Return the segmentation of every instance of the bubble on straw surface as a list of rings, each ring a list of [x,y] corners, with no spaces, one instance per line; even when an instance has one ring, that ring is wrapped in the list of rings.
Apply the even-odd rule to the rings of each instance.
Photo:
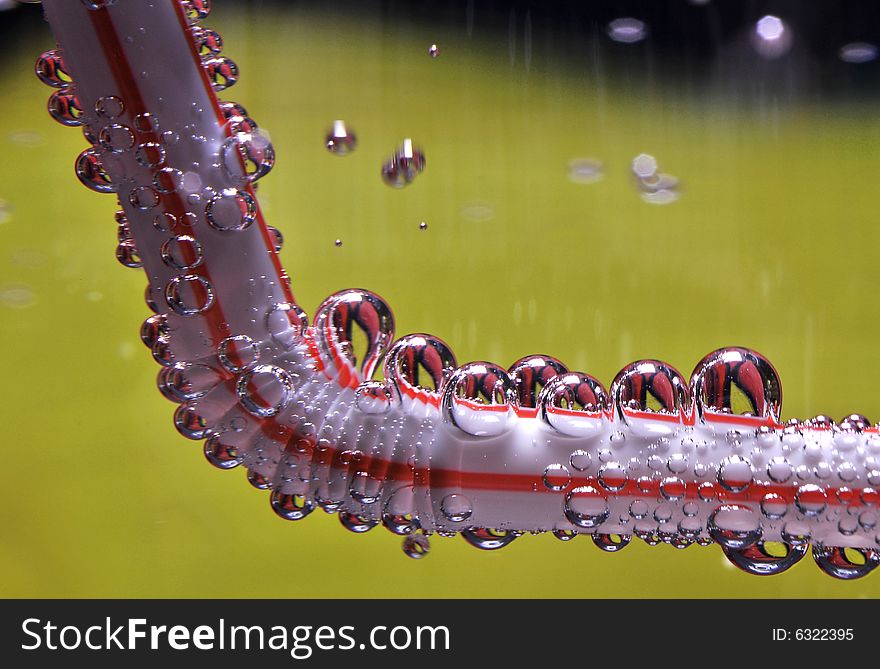
[[[83,124],[83,110],[77,97],[72,87],[66,87],[53,92],[49,99],[47,107],[52,118],[63,125],[70,126],[77,126]]]

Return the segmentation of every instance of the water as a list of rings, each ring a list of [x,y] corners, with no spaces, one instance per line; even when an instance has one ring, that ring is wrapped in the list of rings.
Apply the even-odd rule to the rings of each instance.
[[[249,40],[244,24],[230,17],[226,26],[218,8],[214,15],[229,51],[247,72],[234,90],[271,132],[279,153],[278,170],[262,185],[261,199],[269,217],[293,241],[284,259],[309,310],[327,293],[356,284],[378,291],[394,305],[400,333],[427,330],[448,341],[460,361],[489,358],[504,368],[527,352],[544,350],[608,383],[619,368],[638,355],[657,355],[687,372],[703,352],[733,341],[757,347],[772,359],[785,383],[787,415],[878,413],[870,404],[869,383],[841,351],[868,350],[872,299],[868,259],[855,247],[818,244],[842,210],[868,248],[875,232],[858,218],[872,210],[860,172],[875,156],[857,139],[872,128],[857,107],[829,100],[833,114],[817,114],[805,106],[777,110],[777,126],[688,98],[687,91],[666,97],[658,77],[620,83],[608,62],[593,64],[590,86],[577,85],[579,69],[540,67],[542,55],[533,44],[527,80],[520,36],[518,57],[511,66],[508,49],[475,27],[477,45],[458,57],[470,43],[461,24],[427,40],[416,30],[385,42],[382,25],[373,25],[367,41],[344,63],[352,77],[345,97],[386,96],[380,121],[401,128],[380,138],[379,121],[321,95],[319,81],[341,76],[330,72],[296,72],[288,92],[258,73],[268,47]],[[67,165],[81,145],[46,125],[33,128],[52,133],[49,146],[15,154],[59,168],[53,183],[65,196],[14,202],[17,220],[41,220],[46,238],[85,250],[78,259],[58,248],[48,274],[12,265],[7,276],[34,286],[39,303],[51,303],[56,285],[72,287],[58,307],[71,322],[91,326],[89,340],[75,339],[93,362],[105,354],[107,338],[130,339],[144,314],[137,297],[144,279],[121,275],[106,257],[100,222],[110,220],[106,207],[74,189]],[[104,444],[106,421],[83,419],[93,411],[130,417],[117,444],[154,443],[165,428],[167,409],[148,383],[156,369],[148,359],[97,375],[106,387],[119,383],[121,399],[101,387],[95,408],[85,395],[70,408],[56,407],[60,424],[101,425],[84,450],[99,453],[95,468],[110,485],[126,471],[151,473],[133,478],[144,494],[185,467],[192,495],[202,501],[211,481],[196,461],[175,459],[155,472],[119,461]],[[285,42],[291,62],[327,62],[356,22],[300,11],[266,23],[267,36],[297,36]],[[415,125],[432,167],[401,192],[384,189],[375,177],[375,164],[399,135]],[[645,208],[627,173],[627,160],[649,150],[688,187],[669,206]],[[321,138],[323,124],[338,113],[357,121],[360,145],[356,154],[332,167],[319,163]],[[391,102],[404,94],[374,78],[358,76],[361,59],[379,68],[448,68],[428,76],[399,112]],[[57,341],[34,308],[24,317],[6,310],[18,342],[37,334],[30,360],[44,361],[44,349],[59,347],[59,359],[74,359],[71,342]],[[585,187],[565,179],[569,159],[588,151],[602,156],[608,169],[602,182]],[[581,147],[548,122],[539,128],[494,104],[499,95],[539,118],[576,119]],[[615,559],[659,560],[677,588],[698,588],[677,574],[691,573],[692,555],[628,557],[634,548]],[[471,565],[488,578],[487,594],[499,580],[478,559],[454,552],[449,557],[436,554],[419,567],[441,560]],[[114,307],[110,313],[82,312],[85,293],[100,288]],[[167,433],[165,443],[146,448],[151,466],[170,461],[176,437]],[[298,91],[314,91],[319,108],[291,121]],[[59,226],[72,200],[95,213],[83,224]],[[273,528],[261,504],[257,512],[241,514],[242,526],[267,522],[261,543]],[[460,213],[470,202],[486,202],[492,217],[465,217]],[[3,240],[4,250],[33,244],[20,228]],[[321,526],[296,541],[343,541]],[[25,120],[46,94],[13,102]],[[432,235],[419,235],[407,221],[430,215]],[[91,386],[87,375],[54,372],[62,383]],[[819,265],[844,280],[833,289],[812,270]],[[518,542],[528,554],[553,551],[543,540]],[[829,136],[853,150],[846,160],[820,140]],[[425,58],[425,44],[435,39],[444,45],[441,59]],[[829,587],[804,574],[797,594]],[[717,551],[704,573],[718,593]],[[184,518],[180,536],[204,534],[195,521]],[[379,54],[382,43],[412,58],[390,59]],[[134,407],[157,406],[155,419],[137,418]],[[718,230],[725,231],[725,257],[713,254]],[[471,124],[474,104],[495,124]],[[487,73],[456,81],[476,61]],[[214,499],[246,493],[223,483]],[[176,545],[169,534],[155,533],[161,550]],[[458,110],[461,91],[471,96],[471,110]],[[636,90],[648,97],[637,109],[628,98]],[[300,134],[309,117],[316,119],[311,137]],[[554,552],[551,559],[562,565],[575,558]],[[577,585],[559,582],[548,587],[568,592]],[[786,256],[786,245],[796,240],[800,253]],[[684,107],[683,116],[673,120],[669,105]],[[141,394],[129,375],[146,377]],[[709,148],[687,141],[695,134],[705,139]],[[438,295],[436,277],[443,277],[444,298]],[[513,22],[520,31],[524,16],[515,12]],[[365,154],[364,165],[342,168]],[[347,241],[343,248],[329,246],[335,237]],[[534,239],[541,238],[546,253],[536,252]],[[859,370],[870,369],[870,360],[858,359]],[[136,577],[118,574],[137,589]],[[22,444],[38,437],[23,431]]]

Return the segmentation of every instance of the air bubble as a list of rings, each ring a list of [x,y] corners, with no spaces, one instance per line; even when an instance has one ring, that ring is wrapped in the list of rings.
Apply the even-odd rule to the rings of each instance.
[[[266,327],[273,341],[279,345],[285,350],[289,350],[302,339],[303,333],[308,326],[307,314],[297,305],[288,303],[279,303],[272,306],[266,316]]]
[[[357,143],[356,135],[347,127],[345,122],[341,120],[335,120],[331,129],[327,131],[325,139],[325,145],[328,151],[335,155],[340,157],[348,155],[356,149]]]
[[[113,183],[109,174],[104,167],[103,163],[99,154],[94,148],[90,148],[83,151],[78,157],[75,164],[75,172],[80,181],[87,187],[99,193],[112,193],[116,191],[116,185]]]
[[[545,468],[543,475],[543,481],[544,485],[547,489],[555,492],[559,492],[565,489],[569,484],[571,480],[571,476],[569,470],[563,464],[551,464]]]
[[[616,462],[608,462],[601,467],[599,471],[598,478],[599,482],[603,488],[612,492],[618,492],[624,489],[628,481],[628,476],[624,467]]]
[[[62,54],[59,49],[51,49],[40,55],[35,64],[35,71],[38,77],[43,83],[56,88],[61,88],[68,86],[72,83],[72,79],[65,69]]]
[[[408,185],[425,169],[426,163],[424,153],[414,145],[412,139],[404,139],[401,147],[382,165],[382,180],[388,185],[394,188],[401,188]]]
[[[229,88],[237,82],[239,75],[238,67],[235,62],[230,59],[223,56],[217,56],[203,60],[202,65],[214,90],[219,92]]]
[[[129,240],[118,244],[116,250],[116,257],[119,263],[128,268],[139,268],[143,267],[143,261],[134,242]]]
[[[113,123],[102,128],[98,136],[98,143],[105,149],[114,153],[120,153],[130,150],[134,147],[135,141],[134,135],[129,127],[121,124]]]
[[[515,402],[515,390],[512,382],[504,370],[488,362],[474,362],[463,366],[454,372],[444,387],[441,400],[445,418],[449,422],[465,432],[475,436],[498,436],[507,430],[511,409]]]
[[[385,377],[393,383],[398,393],[403,397],[414,397],[420,392],[426,392],[437,398],[443,384],[456,368],[456,359],[449,347],[441,339],[425,334],[412,334],[395,341],[386,356],[383,370]]]
[[[154,142],[144,142],[138,146],[135,152],[135,158],[140,165],[147,168],[156,168],[164,162],[166,157],[166,151],[162,144]]]
[[[355,404],[358,410],[364,413],[374,415],[387,413],[391,407],[393,398],[393,392],[389,384],[383,381],[366,381],[357,387],[355,393]]]
[[[200,244],[194,237],[187,235],[179,235],[166,240],[161,247],[161,254],[164,262],[175,269],[183,270],[191,269],[201,264],[203,259]]]
[[[193,39],[198,51],[199,55],[204,58],[218,55],[222,51],[223,43],[221,35],[213,30],[200,27],[194,27],[191,32]]]
[[[560,433],[576,437],[588,437],[597,435],[603,428],[601,418],[608,406],[607,394],[601,383],[591,376],[575,372],[567,372],[553,378],[543,388],[538,398],[538,403],[543,420]]]
[[[741,492],[748,488],[752,481],[752,470],[750,462],[739,456],[731,456],[723,461],[718,471],[717,480],[720,485],[727,491],[737,493]]]
[[[619,415],[624,419],[629,411],[652,412],[670,415],[677,415],[687,412],[690,398],[688,387],[680,373],[668,364],[655,360],[642,360],[629,365],[617,374],[611,388],[611,395]]]
[[[221,160],[223,168],[230,178],[243,182],[254,182],[267,174],[275,164],[275,151],[267,135],[255,129],[250,132],[237,132],[230,137],[226,139],[221,150]]]
[[[403,539],[402,546],[402,550],[406,556],[415,559],[420,559],[426,556],[430,550],[430,541],[425,535],[418,533],[408,535]]]
[[[759,353],[743,348],[731,347],[717,350],[704,357],[696,366],[692,375],[691,388],[699,417],[720,413],[750,415],[768,419],[777,423],[781,414],[782,390],[777,372],[770,362]]]
[[[234,335],[224,339],[218,346],[218,358],[224,368],[233,373],[239,373],[255,367],[259,361],[261,351],[259,343],[246,335]]]
[[[433,60],[440,56],[440,49],[439,45],[435,43],[430,45],[428,49],[428,54]]]
[[[247,192],[234,189],[224,189],[221,193],[212,198],[206,206],[206,217],[209,224],[216,229],[225,232],[243,230],[250,226],[256,218],[257,209],[256,200]]]
[[[223,380],[219,371],[205,364],[181,361],[162,369],[159,374],[158,383],[164,394],[178,402],[188,402],[202,397]]]
[[[770,492],[764,495],[760,503],[760,507],[763,514],[770,520],[778,520],[785,516],[788,510],[788,502],[779,494]]]
[[[836,578],[844,580],[851,580],[863,577],[875,569],[880,563],[880,551],[868,548],[849,548],[826,546],[815,544],[812,549],[814,559],[817,565],[826,573]]]
[[[352,289],[338,292],[324,300],[316,312],[315,321],[316,342],[322,357],[327,363],[336,367],[341,374],[351,374],[341,363],[345,361],[360,371],[360,379],[370,379],[393,338],[394,328],[394,319],[390,309],[382,298],[366,290]],[[367,348],[362,357],[352,347],[353,326],[360,327],[367,340]]]
[[[144,112],[144,113],[136,115],[134,119],[134,126],[137,131],[144,133],[155,133],[159,128],[158,120],[155,115],[149,112]]]
[[[260,417],[268,417],[276,415],[289,403],[293,388],[293,382],[289,374],[280,367],[269,365],[259,365],[245,373],[239,378],[236,389],[237,394],[242,405],[249,412]]]
[[[504,530],[481,528],[470,528],[462,531],[461,536],[471,545],[482,550],[497,550],[506,547],[520,535],[508,530]]]
[[[724,554],[731,563],[747,573],[762,576],[770,576],[782,573],[789,569],[796,564],[806,555],[807,545],[792,545],[775,542],[760,541],[741,549],[722,547]]]
[[[731,504],[718,507],[709,517],[708,528],[710,534],[713,539],[724,547],[737,550],[747,548],[760,539],[763,532],[755,513],[749,507],[740,505]]]
[[[211,10],[211,0],[182,0],[181,4],[186,18],[191,23],[195,23],[204,19],[208,16]]]
[[[593,533],[591,537],[595,545],[603,551],[613,553],[618,552],[628,546],[631,541],[631,536],[622,534],[607,534]]]
[[[313,504],[301,494],[285,494],[277,489],[272,491],[270,498],[270,503],[273,510],[278,516],[286,520],[294,521],[301,520],[311,514],[314,509]]]
[[[451,522],[463,522],[469,519],[473,513],[473,506],[470,500],[464,494],[455,493],[447,495],[441,500],[440,509],[444,517]]]
[[[563,510],[566,517],[571,523],[581,528],[596,528],[607,520],[609,513],[609,509],[605,495],[591,485],[576,488],[567,494],[565,498]]]
[[[56,91],[49,97],[47,108],[53,119],[65,126],[77,126],[83,124],[83,111],[77,96],[69,86]]]
[[[122,115],[125,109],[125,106],[121,98],[112,95],[102,97],[97,100],[95,104],[95,112],[99,115],[111,119],[115,119]]]
[[[553,379],[559,375],[568,372],[567,368],[558,359],[545,355],[530,355],[517,361],[509,368],[508,373],[516,389],[518,403],[521,408],[538,408],[538,396],[541,390]]]
[[[344,512],[339,514],[340,523],[348,530],[354,533],[364,533],[372,529],[378,522],[356,513]]]
[[[213,435],[204,443],[204,453],[206,458],[210,464],[217,468],[225,470],[234,468],[241,464],[242,458],[236,447],[223,441],[223,435]]]
[[[824,489],[817,485],[813,484],[806,484],[799,487],[795,496],[795,503],[799,510],[806,516],[815,517],[822,513],[825,509],[827,505],[827,495]]]
[[[213,289],[207,279],[197,275],[191,274],[172,278],[166,286],[164,293],[166,301],[173,311],[179,315],[188,316],[204,312],[213,304],[214,296]]]
[[[159,193],[168,194],[180,190],[184,177],[181,171],[175,168],[169,167],[163,167],[155,172],[152,179],[154,187]]]
[[[159,195],[153,188],[146,186],[139,186],[130,191],[128,200],[133,206],[142,211],[146,211],[157,206],[160,200]]]

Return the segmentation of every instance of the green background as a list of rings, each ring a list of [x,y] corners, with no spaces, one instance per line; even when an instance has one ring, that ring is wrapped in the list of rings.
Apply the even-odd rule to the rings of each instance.
[[[486,358],[505,365],[528,353],[545,352],[608,383],[620,367],[639,357],[661,357],[687,374],[704,353],[725,345],[751,346],[773,360],[784,382],[784,417],[860,412],[880,419],[877,355],[877,172],[880,134],[877,107],[856,98],[789,105],[743,106],[651,76],[615,78],[612,61],[599,68],[562,63],[536,40],[530,62],[505,39],[375,15],[358,16],[308,9],[241,13],[220,1],[206,24],[219,29],[243,76],[224,97],[241,102],[273,139],[279,162],[259,188],[266,219],[286,235],[282,258],[299,301],[310,313],[330,292],[357,285],[385,296],[394,309],[399,333],[430,331],[450,343],[460,362]],[[155,391],[156,365],[138,339],[145,277],[115,262],[114,198],[89,192],[74,178],[72,162],[85,145],[80,131],[56,125],[44,111],[49,91],[32,74],[32,61],[53,41],[45,29],[17,38],[0,68],[0,360],[4,463],[0,472],[0,595],[45,597],[877,597],[880,576],[846,584],[826,576],[809,560],[773,579],[748,576],[729,565],[717,548],[651,548],[637,541],[620,554],[603,554],[586,538],[569,543],[527,535],[496,554],[474,550],[459,539],[432,537],[432,554],[419,562],[404,557],[397,538],[379,528],[364,536],[345,532],[335,518],[316,511],[305,523],[286,523],[270,512],[267,495],[248,486],[240,469],[222,473],[205,463],[199,444],[182,439],[171,425],[172,406]],[[631,159],[646,151],[682,181],[681,200],[663,207],[642,202],[629,171]],[[411,186],[398,192],[381,183],[380,163],[405,136],[424,147],[428,168]],[[335,118],[345,119],[360,139],[355,153],[340,159],[323,149],[323,135]],[[604,179],[594,184],[575,184],[567,177],[567,162],[588,155],[604,161]],[[439,59],[427,57],[432,42],[442,44]]]

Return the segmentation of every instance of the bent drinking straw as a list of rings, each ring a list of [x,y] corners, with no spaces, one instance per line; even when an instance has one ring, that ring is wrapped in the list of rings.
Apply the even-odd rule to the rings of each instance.
[[[367,290],[346,290],[326,298],[309,326],[275,253],[279,239],[263,220],[253,185],[274,163],[274,150],[240,104],[217,101],[216,92],[236,82],[237,67],[220,53],[221,37],[200,24],[210,9],[206,0],[44,0],[44,10],[60,46],[37,60],[37,75],[56,89],[48,102],[51,115],[64,124],[81,127],[90,145],[76,160],[76,174],[90,189],[117,194],[121,262],[145,269],[150,315],[141,333],[160,365],[160,391],[178,405],[173,420],[184,437],[203,441],[207,460],[223,469],[243,465],[253,486],[268,490],[272,508],[282,519],[303,520],[317,507],[338,514],[345,528],[360,533],[380,524],[404,538],[404,550],[414,558],[425,554],[430,533],[457,534],[481,549],[500,549],[524,533],[550,532],[563,541],[585,533],[604,551],[620,550],[635,536],[651,544],[719,544],[732,563],[753,574],[782,573],[805,556],[809,546],[820,569],[844,580],[863,576],[877,566],[880,447],[879,429],[855,413],[837,424],[825,417],[782,423],[782,389],[774,367],[761,354],[742,348],[719,349],[700,360],[689,380],[660,360],[639,360],[620,371],[607,392],[600,382],[545,355],[528,356],[507,369],[485,361],[458,366],[450,347],[432,335],[414,334],[394,340],[394,319],[386,302]],[[367,351],[356,353],[351,343],[355,326],[367,335]],[[384,380],[370,380],[381,363]]]

